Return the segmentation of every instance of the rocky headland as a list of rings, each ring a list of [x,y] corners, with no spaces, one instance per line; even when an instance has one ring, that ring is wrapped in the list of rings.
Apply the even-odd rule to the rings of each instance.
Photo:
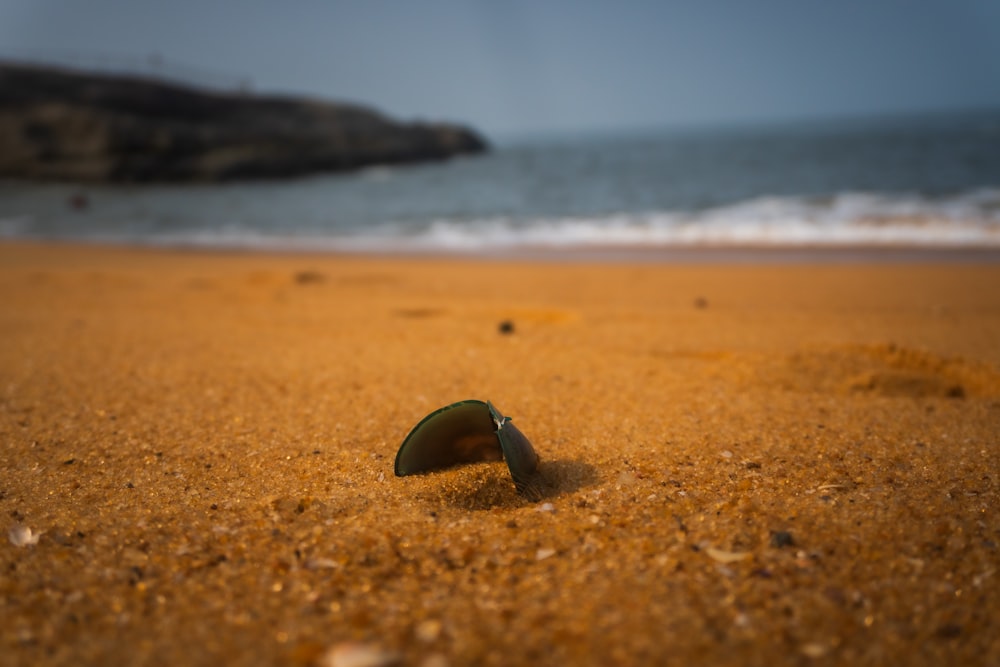
[[[469,128],[451,124],[398,122],[363,106],[296,97],[213,91],[137,77],[89,73],[76,70],[0,63],[0,178],[91,183],[116,182],[210,182],[241,179],[282,178],[320,172],[348,171],[369,166],[433,161],[488,150],[486,141]]]

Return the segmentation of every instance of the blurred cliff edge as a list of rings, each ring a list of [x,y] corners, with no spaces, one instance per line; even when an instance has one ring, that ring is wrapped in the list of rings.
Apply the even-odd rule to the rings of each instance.
[[[113,182],[208,182],[241,179],[289,177],[319,172],[344,171],[371,166],[442,160],[456,155],[480,153],[488,149],[486,141],[468,128],[449,124],[399,123],[365,107],[300,98],[256,95],[239,92],[217,92],[131,76],[97,74],[74,70],[0,62],[0,178],[90,183]]]

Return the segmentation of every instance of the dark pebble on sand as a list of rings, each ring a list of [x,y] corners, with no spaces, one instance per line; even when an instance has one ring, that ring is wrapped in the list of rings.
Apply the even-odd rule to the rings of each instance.
[[[47,533],[50,539],[57,544],[61,546],[73,546],[73,535],[59,528],[56,528],[51,530]]]
[[[780,548],[794,546],[795,542],[790,532],[786,531],[773,531],[771,534],[770,545],[776,548]]]
[[[936,632],[937,636],[943,639],[953,639],[959,637],[962,633],[962,627],[957,624],[948,623],[938,628]]]
[[[509,320],[504,320],[499,323],[498,328],[499,333],[504,334],[512,334],[515,328],[513,321]]]
[[[316,271],[308,270],[302,271],[295,274],[294,279],[297,284],[304,285],[321,283],[325,281],[325,277],[323,274]]]

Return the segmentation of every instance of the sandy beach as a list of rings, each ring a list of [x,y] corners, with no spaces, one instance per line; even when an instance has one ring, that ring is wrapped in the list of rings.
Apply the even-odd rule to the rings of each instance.
[[[1000,664],[1000,520],[997,516],[1000,446],[1000,263],[563,262],[157,250],[0,243],[0,528],[0,663],[14,665],[495,665]],[[395,478],[392,459],[410,428],[435,408],[468,398],[491,400],[530,438],[541,457],[546,496],[535,503],[517,495],[504,463],[483,463],[421,476]]]

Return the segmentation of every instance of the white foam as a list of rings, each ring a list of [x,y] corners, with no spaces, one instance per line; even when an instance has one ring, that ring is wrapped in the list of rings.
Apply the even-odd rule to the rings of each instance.
[[[847,245],[874,246],[967,247],[1000,248],[1000,189],[988,187],[942,198],[850,192],[823,198],[765,196],[701,211],[655,211],[584,217],[548,217],[522,218],[495,216],[472,219],[439,219],[416,225],[410,221],[391,221],[345,232],[328,232],[322,229],[265,231],[250,222],[233,221],[187,230],[154,232],[123,222],[66,237],[98,242],[254,249],[380,251],[488,251],[529,246],[551,248],[693,246],[706,245],[800,246]],[[32,232],[33,220],[25,215],[0,218],[0,237],[53,237]]]
[[[397,234],[359,234],[335,240],[336,246],[348,249],[397,248],[416,250],[484,250],[522,246],[563,247],[608,246],[729,245],[799,246],[808,245],[899,245],[965,247],[1000,247],[1000,190],[979,190],[949,198],[932,200],[918,196],[894,196],[860,193],[844,193],[831,198],[763,197],[698,212],[657,212],[612,215],[590,218],[568,217],[522,220],[500,217],[471,220],[435,220],[420,233],[404,237]]]

